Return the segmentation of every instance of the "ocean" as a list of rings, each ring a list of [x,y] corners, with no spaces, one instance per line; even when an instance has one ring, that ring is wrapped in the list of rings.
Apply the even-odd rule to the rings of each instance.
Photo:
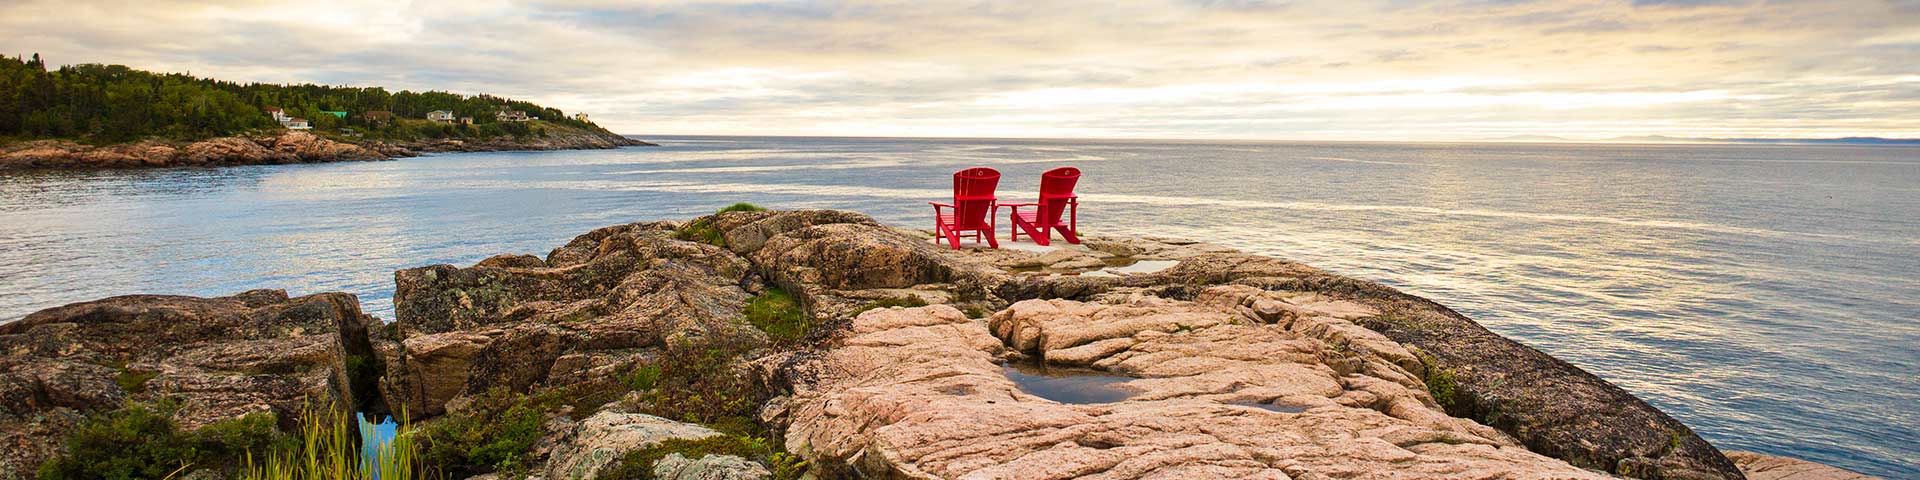
[[[1033,197],[1040,171],[1071,164],[1082,169],[1083,231],[1088,234],[1161,235],[1200,239],[1303,262],[1431,298],[1472,317],[1490,329],[1598,374],[1667,411],[1723,449],[1751,450],[1819,461],[1890,478],[1920,478],[1920,146],[1672,145],[715,137],[646,137],[665,147],[615,150],[452,154],[387,162],[90,172],[0,172],[0,322],[67,303],[135,292],[219,296],[254,288],[283,288],[296,295],[335,290],[358,294],[368,312],[390,320],[393,270],[440,263],[466,265],[502,252],[539,254],[602,225],[697,216],[738,201],[776,208],[831,208],[863,211],[893,225],[931,227],[929,201],[948,197],[952,171],[981,165],[1002,171],[1001,198]]]

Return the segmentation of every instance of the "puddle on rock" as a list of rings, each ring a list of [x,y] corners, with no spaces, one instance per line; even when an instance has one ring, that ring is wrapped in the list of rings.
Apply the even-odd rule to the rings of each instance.
[[[1114,261],[1108,258],[1109,267],[1095,271],[1084,272],[1080,274],[1084,276],[1107,277],[1118,277],[1153,273],[1165,270],[1179,264],[1177,260],[1141,260],[1123,259],[1126,261]]]
[[[1279,405],[1263,403],[1245,402],[1232,402],[1231,405],[1245,406],[1258,408],[1270,411],[1282,413],[1300,413],[1306,411],[1308,407],[1289,405]]]
[[[1134,378],[1091,369],[1053,366],[1049,366],[1036,362],[1008,362],[1003,365],[1003,373],[1016,384],[1021,391],[1062,403],[1075,404],[1093,404],[1118,402],[1133,396],[1137,393],[1116,386]]]

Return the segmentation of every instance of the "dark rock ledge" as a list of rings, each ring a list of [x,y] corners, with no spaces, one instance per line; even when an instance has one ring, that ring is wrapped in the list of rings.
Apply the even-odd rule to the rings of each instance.
[[[264,410],[290,428],[305,401],[329,400],[375,412],[404,410],[423,422],[447,473],[566,478],[625,475],[642,452],[676,441],[721,442],[766,435],[786,454],[739,448],[735,455],[648,457],[645,467],[663,478],[762,478],[803,466],[819,478],[1075,477],[1145,478],[1150,476],[1300,478],[1413,476],[1455,478],[1744,478],[1739,467],[1683,424],[1586,371],[1492,333],[1444,306],[1373,283],[1332,275],[1301,264],[1180,240],[1100,238],[1045,253],[1010,250],[950,251],[930,244],[927,233],[884,226],[861,214],[835,211],[762,211],[607,227],[580,236],[544,256],[501,255],[464,268],[440,265],[396,271],[395,322],[383,325],[360,313],[352,295],[333,293],[290,298],[280,291],[254,291],[220,299],[129,295],[45,310],[0,327],[0,478],[27,474],[61,449],[61,435],[88,417],[130,402],[175,401],[174,420],[186,429]],[[1007,362],[1039,362],[1121,375],[1130,398],[1105,404],[1064,404],[1029,394],[1001,371]],[[469,437],[518,449],[504,461],[477,458]],[[1819,466],[1758,456],[1742,463],[1798,472]],[[1102,270],[1143,260],[1179,262],[1159,271]],[[494,426],[534,421],[517,444]],[[786,297],[799,305],[789,319],[776,306]]]

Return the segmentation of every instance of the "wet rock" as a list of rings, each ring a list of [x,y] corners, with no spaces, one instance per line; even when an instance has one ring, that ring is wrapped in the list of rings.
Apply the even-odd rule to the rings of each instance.
[[[178,400],[172,420],[188,430],[255,412],[273,413],[289,428],[309,402],[354,406],[373,392],[355,392],[348,359],[373,357],[366,337],[374,320],[360,313],[357,299],[350,294],[330,293],[291,298],[279,290],[256,290],[228,297],[212,298],[148,295],[122,296],[42,310],[0,327],[0,435],[10,439],[0,458],[0,474],[30,472],[55,451],[62,436],[86,415],[121,407],[125,401]]]
[[[698,439],[721,435],[721,433],[702,426],[672,421],[651,415],[628,413],[600,412],[578,423],[574,434],[557,448],[549,458],[545,468],[546,478],[561,479],[594,479],[601,469],[618,460],[627,453],[647,448],[669,439]],[[695,474],[700,470],[688,462],[677,466],[682,470],[694,470]],[[704,477],[689,476],[676,478],[747,478],[743,477]]]
[[[1060,355],[1089,360],[1090,365],[1144,377],[1122,385],[1142,394],[1113,404],[1068,405],[1027,394],[1000,372],[1009,350],[983,325],[946,306],[871,311],[856,317],[825,352],[790,362],[795,394],[769,418],[786,428],[786,447],[833,471],[879,478],[1059,478],[1085,476],[1108,478],[1294,478],[1341,477],[1387,472],[1416,477],[1597,478],[1604,477],[1528,451],[1495,430],[1445,415],[1419,399],[1419,391],[1385,379],[1339,374],[1319,361],[1322,342],[1272,326],[1240,323],[1229,314],[1184,302],[1142,298],[1138,304],[1098,306],[1056,301],[1024,301],[995,316],[993,323],[1021,348],[1054,357],[1067,350],[1118,341],[1127,344],[1100,354]],[[1308,402],[1313,408],[1292,414],[1238,404],[1249,401]],[[1091,318],[1127,322],[1118,331]],[[1055,330],[1073,340],[1054,340]]]
[[[1877,478],[1835,467],[1803,460],[1743,451],[1727,451],[1726,455],[1744,472],[1748,480],[1873,480]]]

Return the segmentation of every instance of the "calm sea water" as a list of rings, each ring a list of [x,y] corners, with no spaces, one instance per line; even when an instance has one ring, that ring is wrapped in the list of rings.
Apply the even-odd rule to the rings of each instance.
[[[359,294],[369,312],[390,318],[393,270],[437,263],[468,264],[497,253],[542,253],[592,228],[632,221],[691,217],[740,200],[773,207],[854,209],[903,226],[929,225],[927,201],[946,196],[951,171],[976,165],[1001,169],[1003,198],[1032,196],[1040,171],[1067,164],[1083,168],[1084,230],[1098,234],[1160,234],[1207,239],[1393,285],[1454,307],[1492,329],[1612,380],[1678,417],[1720,446],[1797,456],[1896,478],[1920,478],[1920,196],[1920,147],[1672,146],[675,137],[654,139],[668,147],[603,151],[462,154],[373,163],[69,173],[0,173],[0,320],[71,302],[136,292],[217,295],[270,286],[299,294],[339,290]]]

